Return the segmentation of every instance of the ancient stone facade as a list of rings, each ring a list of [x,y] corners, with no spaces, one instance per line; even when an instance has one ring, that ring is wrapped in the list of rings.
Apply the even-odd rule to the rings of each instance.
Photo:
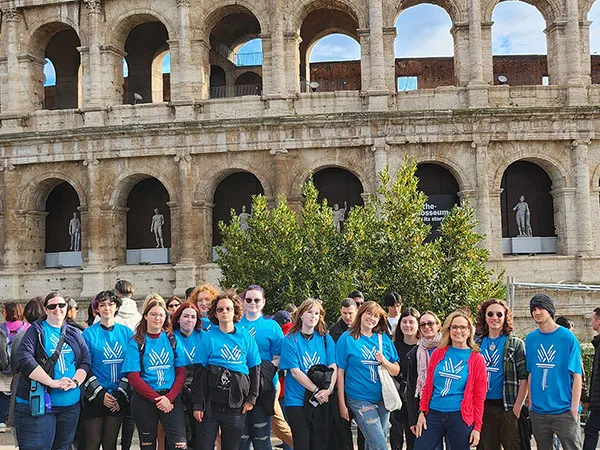
[[[490,266],[522,280],[595,282],[600,268],[600,199],[600,146],[595,135],[599,122],[600,86],[590,83],[588,0],[533,0],[546,20],[548,86],[495,85],[491,49],[491,17],[496,0],[438,0],[453,20],[454,56],[453,85],[397,93],[394,52],[395,20],[400,11],[417,3],[392,0],[82,0],[1,0],[0,66],[0,298],[22,299],[58,288],[75,297],[88,297],[114,284],[116,277],[133,280],[137,293],[182,294],[185,288],[203,280],[216,281],[217,271],[212,261],[215,195],[224,180],[236,173],[251,173],[270,202],[283,194],[293,206],[301,203],[300,187],[310,174],[329,168],[342,168],[360,181],[363,197],[374,194],[378,172],[388,165],[394,172],[408,155],[421,164],[441,165],[456,181],[458,198],[471,200],[491,256]],[[548,179],[547,199],[552,211],[532,211],[556,237],[556,251],[544,256],[513,256],[502,251],[517,198],[503,198],[503,179],[512,163],[528,163],[539,168]],[[153,179],[166,191],[161,209],[170,227],[171,265],[125,265],[129,226],[138,216],[130,197],[141,181]],[[360,88],[311,92],[308,52],[321,36],[337,30],[356,38],[361,45]],[[44,268],[50,233],[66,232],[66,224],[55,224],[47,205],[69,204],[68,218],[76,207],[81,217],[82,268]],[[231,57],[239,46],[254,36],[262,39],[263,58],[261,70],[239,68]],[[46,110],[43,71],[46,57],[56,66],[55,110]],[[162,102],[162,78],[155,68],[168,49],[171,59],[170,102]],[[75,194],[68,201],[51,195],[65,181]],[[583,315],[592,305],[581,302],[569,308],[570,315]],[[151,209],[145,213],[139,233],[149,233]],[[243,90],[261,82],[260,93]],[[128,63],[128,78],[123,77],[123,57]],[[243,74],[246,82],[236,84],[235,79]]]

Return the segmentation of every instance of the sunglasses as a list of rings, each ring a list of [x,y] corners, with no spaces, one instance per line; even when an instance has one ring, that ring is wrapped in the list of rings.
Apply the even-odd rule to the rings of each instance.
[[[499,311],[495,313],[497,318],[502,318],[504,314],[504,313]],[[490,318],[494,316],[494,312],[492,311],[488,311],[487,313],[487,317],[491,317]]]
[[[257,304],[260,303],[262,299],[258,298],[245,298],[246,303],[251,304],[253,302]]]
[[[421,328],[432,327],[437,323],[433,321],[429,321],[427,322],[423,322],[419,324],[420,329]]]
[[[167,308],[171,309],[172,308],[177,308],[181,305],[178,303],[172,303],[168,305]]]
[[[217,313],[222,313],[226,311],[228,312],[232,312],[233,310],[233,308],[231,307],[217,307],[216,310]]]
[[[50,304],[46,306],[46,309],[51,310],[55,310],[57,307],[62,309],[65,308],[66,308],[66,303],[56,303],[54,304]]]

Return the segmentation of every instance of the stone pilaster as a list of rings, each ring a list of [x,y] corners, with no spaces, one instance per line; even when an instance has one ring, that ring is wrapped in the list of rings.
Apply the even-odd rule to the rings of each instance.
[[[371,77],[368,92],[387,92],[385,81],[385,61],[383,35],[383,11],[382,0],[368,0],[369,10],[369,27],[370,55],[370,71]]]
[[[481,19],[481,9],[480,0],[471,0],[469,3],[469,59],[468,63],[470,76],[469,85],[479,85],[483,84],[482,38]]]
[[[262,44],[263,59],[262,70],[262,87],[263,95],[270,96],[274,93],[272,81],[273,79],[272,54],[272,37],[271,33],[262,33],[260,37]]]
[[[453,37],[454,49],[454,68],[455,82],[456,86],[467,86],[470,80],[469,63],[469,24],[466,22],[454,24],[450,31]]]
[[[578,250],[577,236],[578,220],[576,217],[576,204],[577,189],[570,187],[562,187],[564,188],[552,189],[550,193],[553,199],[554,219],[555,230],[557,235],[557,254],[562,255],[576,255]],[[533,229],[534,235],[536,230]]]
[[[285,48],[285,70],[286,90],[288,95],[293,95],[300,92],[300,75],[299,68],[300,60],[299,47],[302,40],[298,33],[294,32],[284,32]]]
[[[100,45],[100,56],[102,63],[102,78],[106,84],[97,88],[102,90],[102,98],[104,103],[108,106],[119,105],[123,104],[123,59],[126,55],[123,51],[111,45]]]
[[[582,78],[580,34],[579,19],[579,9],[578,0],[566,0],[567,23],[565,27],[567,51],[566,56],[568,78],[567,83],[567,101],[570,106],[583,105],[587,103],[587,92],[583,85]]]
[[[280,195],[287,199],[288,191],[288,175],[290,172],[288,167],[290,162],[289,154],[287,150],[283,148],[279,148],[269,151],[273,156],[274,193],[274,202],[278,202]]]
[[[577,254],[593,254],[593,249],[591,223],[590,174],[589,173],[589,149],[590,141],[580,141],[576,140],[571,143],[572,148],[571,155],[571,162],[574,175],[576,193],[575,200],[575,216],[577,220],[576,228],[577,232]]]
[[[204,40],[192,40],[191,45],[192,53],[195,57],[198,76],[199,77],[196,81],[198,84],[194,91],[194,100],[207,99],[210,97],[210,47],[209,43]]]
[[[579,23],[580,29],[581,57],[581,74],[582,82],[585,86],[589,86],[591,83],[591,66],[590,43],[590,25],[593,23],[590,21],[583,21]]]
[[[179,249],[176,264],[193,264],[196,245],[193,229],[197,221],[192,209],[193,194],[192,189],[192,185],[189,181],[193,179],[192,170],[192,158],[188,149],[175,157],[175,162],[179,164],[179,197],[180,201],[179,210],[179,235],[172,232],[172,236],[177,236],[177,239],[171,239],[173,248],[176,244]]]
[[[199,228],[199,237],[196,242],[195,253],[197,264],[206,264],[212,262],[212,248],[213,238],[212,234],[213,220],[213,210],[215,205],[211,202],[207,201],[194,201],[193,205],[194,213],[194,217],[198,224]]]
[[[171,52],[171,103],[191,102],[202,97],[202,83],[204,74],[201,68],[201,64],[204,58],[193,58],[193,45],[190,36],[191,31],[190,12],[190,0],[177,0],[178,24],[178,41],[169,41],[169,48]]]
[[[388,92],[396,92],[395,57],[395,41],[397,34],[396,27],[388,27],[383,29],[384,58],[385,70],[385,82]]]
[[[549,25],[544,31],[547,37],[547,44],[548,52],[547,59],[549,82],[553,85],[567,85],[567,73],[566,60],[565,56],[567,52],[565,37],[566,22],[562,21],[556,21]]]
[[[385,141],[385,139],[379,138],[381,139],[376,139],[372,147],[374,162],[374,175],[376,182],[377,189],[380,185],[380,181],[379,176],[382,171],[385,170],[388,164],[387,160],[387,156],[389,149],[389,145]]]
[[[502,230],[502,219],[501,214],[489,215],[490,221],[490,226],[492,239],[490,241],[488,249],[490,250],[490,257],[496,259],[501,258],[503,254],[503,248],[502,241],[503,237]],[[498,189],[489,189],[489,211],[501,211],[501,194],[503,190],[502,188]]]
[[[489,21],[491,22],[482,22],[481,26],[482,38],[482,55],[483,75],[483,79],[486,84],[494,85],[493,63],[492,48],[492,27],[495,22]]]
[[[366,92],[370,85],[371,76],[370,69],[370,50],[369,29],[358,29],[357,32],[360,46],[361,60],[361,91]]]
[[[102,61],[100,49],[100,26],[102,7],[102,0],[84,0],[87,10],[87,14],[89,41],[87,64],[83,65],[82,75],[83,93],[83,106],[87,108],[97,108],[103,106],[102,90],[100,87],[104,84]]]
[[[470,145],[475,151],[476,186],[477,188],[475,193],[476,205],[475,211],[478,222],[476,231],[484,235],[482,243],[483,248],[491,249],[493,239],[490,216],[491,211],[490,207],[488,179],[488,142],[474,142]]]
[[[281,13],[282,1],[276,0],[271,3],[272,7],[271,11],[270,20],[272,25],[271,30],[271,41],[270,64],[271,76],[270,80],[271,86],[271,95],[280,96],[284,94],[286,85],[285,60],[285,42],[283,28],[283,14]],[[263,64],[265,58],[263,56]],[[265,84],[263,81],[263,89]]]
[[[88,201],[87,208],[80,208],[82,229],[81,238],[82,257],[86,267],[102,268],[104,265],[104,252],[103,243],[108,233],[111,233],[110,226],[104,221],[101,213],[102,195],[102,179],[100,161],[95,158],[89,158],[83,161],[83,165],[87,167],[87,183]]]
[[[4,97],[2,100],[2,112],[11,113],[34,111],[40,105],[27,101],[25,87],[27,82],[23,83],[21,79],[21,64],[19,60],[20,44],[19,23],[20,25],[21,14],[19,10],[15,8],[2,9],[2,19],[6,28],[7,39],[6,56],[6,85],[3,91]]]

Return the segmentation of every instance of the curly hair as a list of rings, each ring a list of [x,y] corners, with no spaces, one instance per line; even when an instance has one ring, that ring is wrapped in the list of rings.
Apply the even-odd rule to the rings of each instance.
[[[219,323],[218,319],[216,316],[218,304],[222,299],[228,299],[232,302],[234,311],[234,315],[233,322],[235,323],[239,322],[242,316],[242,304],[240,298],[234,290],[229,291],[221,293],[212,301],[207,314],[209,321],[217,326]]]
[[[388,328],[386,321],[387,315],[381,306],[377,303],[373,301],[368,301],[363,303],[359,309],[355,318],[348,330],[349,334],[355,339],[359,339],[361,332],[361,320],[363,315],[370,312],[370,313],[379,315],[379,321],[372,330],[373,333],[386,333]]]
[[[473,333],[474,334],[472,321],[468,314],[464,311],[459,309],[449,314],[444,322],[442,329],[442,336],[438,347],[443,348],[452,345],[452,340],[450,336],[450,328],[454,319],[461,317],[465,319],[468,323],[468,327],[469,335],[467,339],[467,346],[471,348],[474,351],[479,351],[479,347],[474,341]]]
[[[196,305],[189,302],[186,302],[181,304],[177,310],[172,314],[171,320],[173,329],[176,330],[180,329],[180,318],[184,310],[190,308],[194,310],[197,315],[197,319],[194,328],[196,331],[200,331],[202,324],[201,315]]]
[[[302,323],[301,316],[306,312],[317,306],[319,310],[319,320],[315,328],[316,331],[324,337],[328,332],[328,330],[325,321],[325,311],[322,304],[321,300],[313,298],[307,298],[293,314],[293,326],[290,328],[289,333],[296,333],[302,330]]]
[[[202,292],[207,294],[209,302],[213,301],[218,297],[218,293],[215,287],[210,284],[202,284],[204,285],[199,285],[195,287],[188,298],[188,302],[192,303],[197,306],[198,295]]]
[[[490,305],[497,304],[502,306],[504,310],[503,334],[508,335],[514,330],[513,317],[512,312],[504,300],[494,298],[490,298],[484,302],[478,307],[476,319],[476,333],[482,336],[489,336],[489,328],[486,321],[486,311]]]

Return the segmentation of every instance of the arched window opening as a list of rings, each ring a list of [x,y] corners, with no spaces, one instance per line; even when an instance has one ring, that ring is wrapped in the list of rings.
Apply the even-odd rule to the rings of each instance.
[[[211,65],[210,70],[210,98],[223,98],[227,96],[227,85],[226,87],[227,77],[224,69],[219,66],[215,65]]]
[[[588,21],[592,21],[589,30],[589,41],[591,61],[591,82],[594,84],[600,84],[600,2],[595,1],[588,13]]]
[[[171,218],[168,192],[161,182],[155,178],[146,178],[135,185],[129,194],[127,201],[127,223],[126,227],[127,251],[126,258],[127,264],[165,264],[170,262],[171,234]]]
[[[236,96],[251,95],[260,95],[262,90],[262,77],[258,74],[254,72],[245,72],[237,78],[235,82],[236,90]]]
[[[492,18],[493,22],[492,33],[493,83],[497,85],[505,84],[513,86],[553,84],[553,80],[549,77],[548,62],[546,55],[546,36],[544,32],[546,23],[540,11],[532,5],[518,1],[504,1],[495,6]]]
[[[422,215],[424,222],[432,227],[430,233],[428,240],[433,240],[439,237],[441,224],[444,218],[447,216],[454,205],[458,204],[459,200],[458,194],[459,188],[458,184],[455,178],[449,170],[437,164],[426,163],[418,165],[416,175],[419,180],[418,189],[428,196]]]
[[[79,212],[80,200],[75,190],[68,182],[60,182],[49,194],[45,204],[46,220],[45,247],[45,267],[78,267],[82,265],[81,250],[81,244],[82,230]]]
[[[310,80],[304,91],[309,92],[319,92],[349,90],[361,90],[360,45],[354,38],[344,34],[332,33],[316,41],[312,47],[307,50],[310,66]]]
[[[169,50],[162,50],[155,57],[152,64],[152,103],[166,102],[170,102],[170,54]]]
[[[80,55],[78,48],[81,44],[77,34],[72,28],[68,27],[55,33],[49,40],[45,48],[44,83],[44,109],[66,109],[77,108],[79,103],[80,79],[79,73],[80,65]]]
[[[165,88],[162,73],[162,64],[167,53],[169,36],[166,28],[161,22],[147,22],[135,26],[130,32],[125,43],[127,70],[127,77],[124,84],[124,103],[135,104],[165,101],[165,95],[168,91],[170,97],[170,83]]]
[[[395,40],[395,65],[396,87],[398,91],[406,91],[455,85],[454,66],[454,41],[451,34],[452,24],[451,18],[443,8],[432,4],[419,4],[403,11],[398,17],[395,24],[397,36]]]

